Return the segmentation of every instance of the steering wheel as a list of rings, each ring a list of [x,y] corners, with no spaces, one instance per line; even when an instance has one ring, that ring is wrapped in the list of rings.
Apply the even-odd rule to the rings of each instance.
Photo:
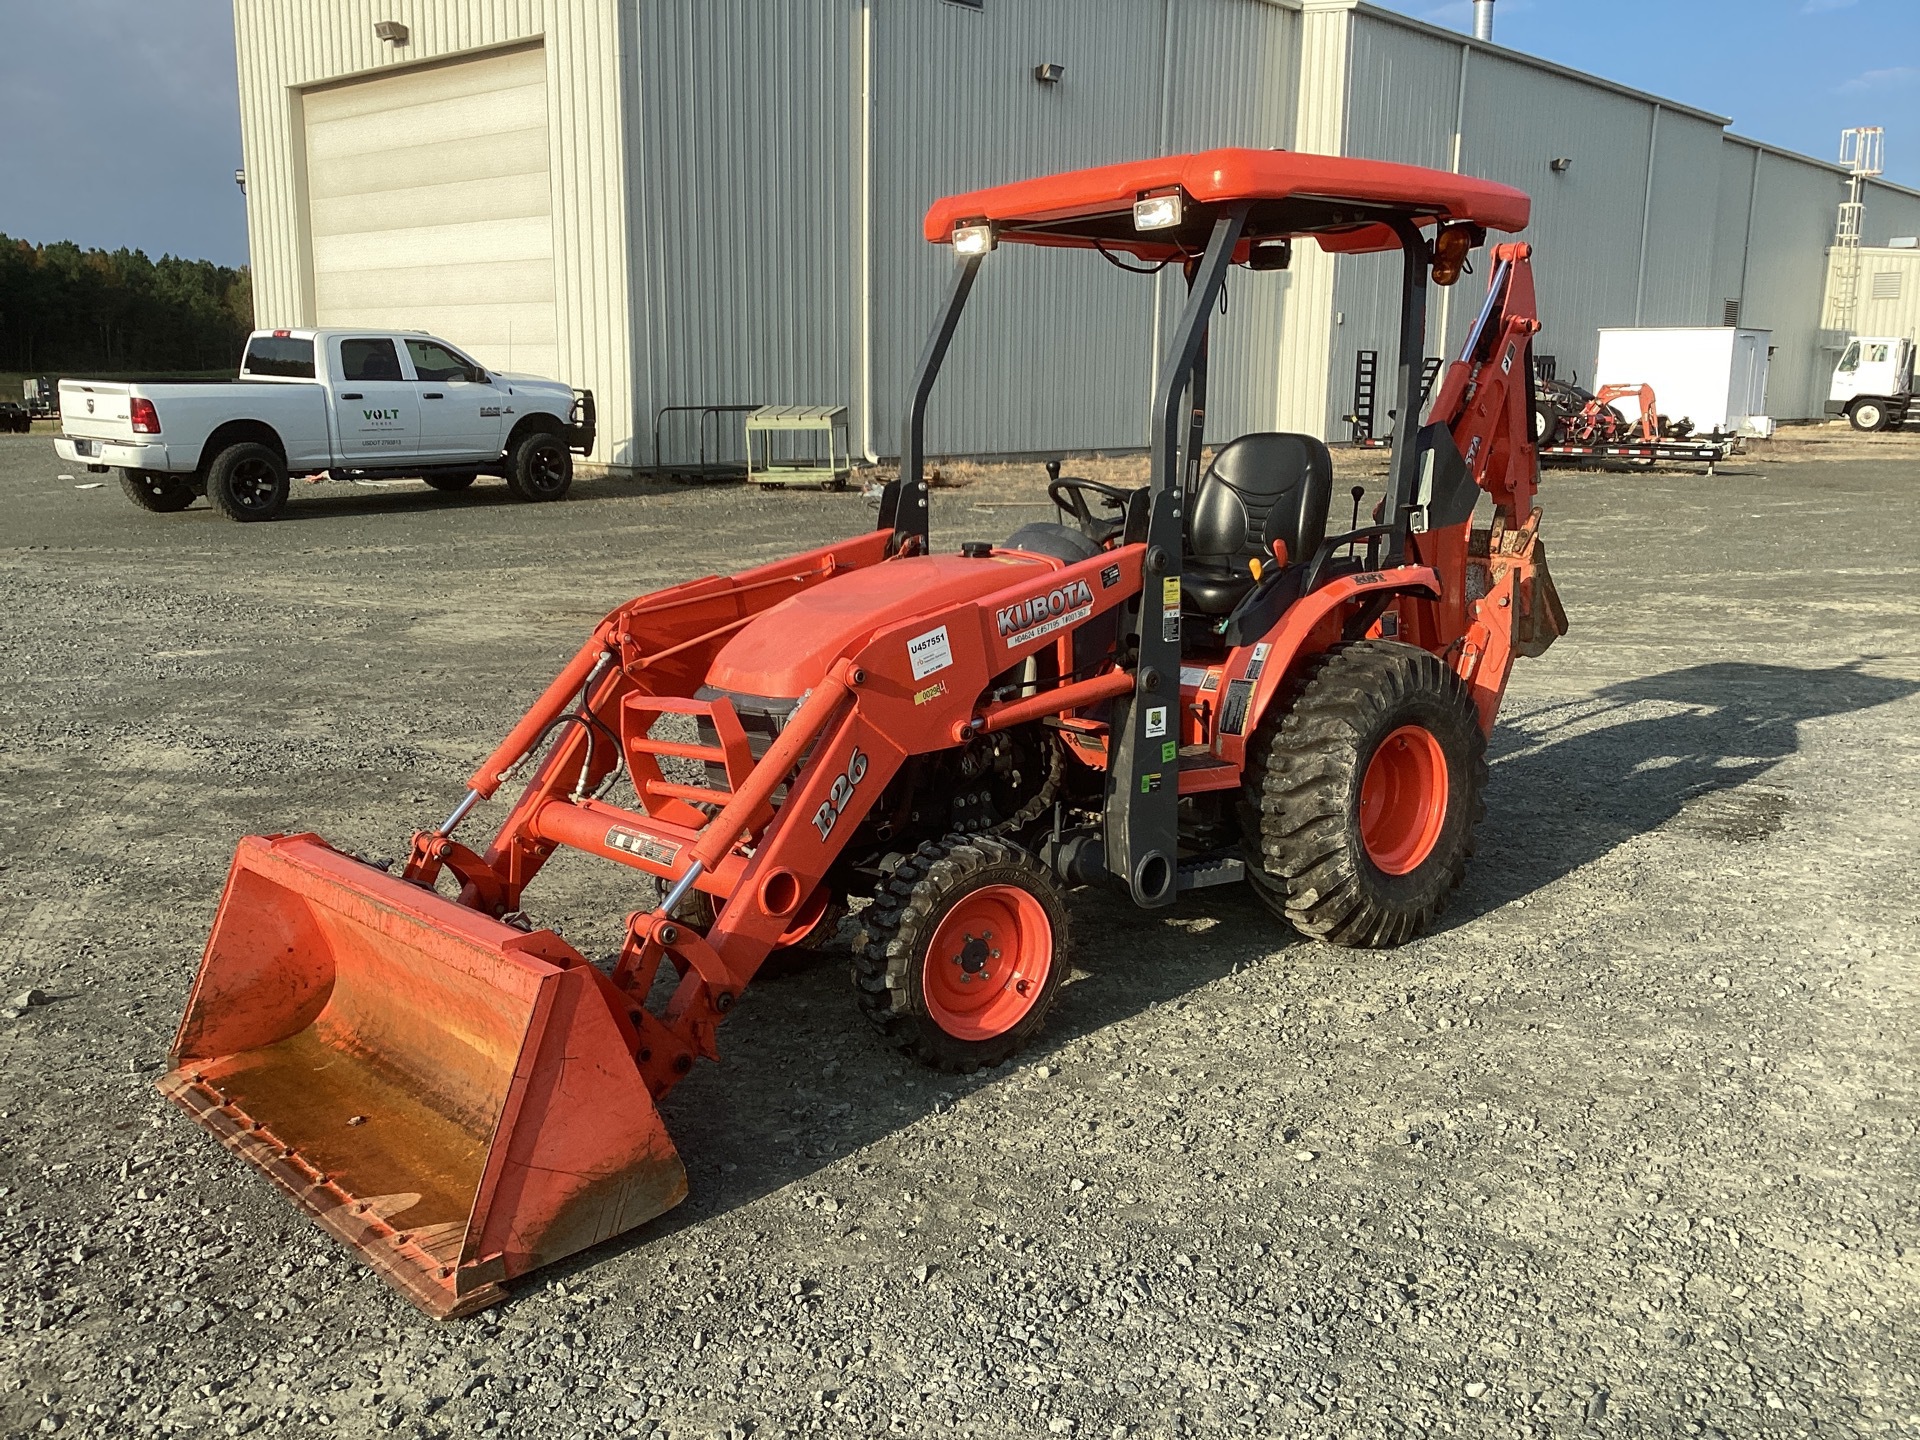
[[[1084,478],[1062,477],[1051,466],[1047,490],[1049,499],[1062,511],[1073,516],[1081,529],[1092,540],[1103,544],[1123,527],[1119,518],[1097,518],[1088,502],[1088,494],[1097,496],[1104,508],[1124,516],[1134,491]]]

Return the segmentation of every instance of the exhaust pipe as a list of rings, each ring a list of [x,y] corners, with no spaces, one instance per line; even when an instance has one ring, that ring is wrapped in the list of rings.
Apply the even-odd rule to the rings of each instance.
[[[1484,42],[1491,42],[1493,38],[1493,20],[1495,0],[1474,0],[1474,39]]]

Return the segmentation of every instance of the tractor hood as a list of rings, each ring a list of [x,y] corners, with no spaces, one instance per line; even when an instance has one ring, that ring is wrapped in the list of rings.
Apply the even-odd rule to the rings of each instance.
[[[1025,574],[1045,574],[1058,566],[1040,557],[1009,553],[980,558],[933,556],[898,559],[859,569],[823,582],[772,607],[743,628],[720,651],[709,670],[708,685],[733,694],[796,699],[820,682],[836,659],[857,652],[875,632],[920,614],[937,612],[1015,584]]]

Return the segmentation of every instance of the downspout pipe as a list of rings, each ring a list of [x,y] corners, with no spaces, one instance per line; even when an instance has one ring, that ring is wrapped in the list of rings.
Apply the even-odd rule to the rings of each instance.
[[[1493,21],[1495,0],[1474,0],[1474,39],[1483,42],[1493,42]]]
[[[872,0],[862,0],[859,20],[857,174],[858,245],[857,268],[858,310],[857,322],[858,390],[861,453],[867,465],[876,465],[879,459],[874,440],[873,240],[873,25]]]

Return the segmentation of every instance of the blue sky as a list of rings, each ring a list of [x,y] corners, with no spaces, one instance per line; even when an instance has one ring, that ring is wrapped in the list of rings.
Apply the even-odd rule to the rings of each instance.
[[[232,173],[240,163],[230,0],[0,0],[0,233],[113,248],[122,245],[237,264],[246,259],[244,210]],[[1877,123],[1888,129],[1889,178],[1920,189],[1920,0],[1496,0],[1499,43],[1730,117],[1739,133],[1828,159],[1845,127]],[[1384,0],[1389,7],[1451,28],[1470,29],[1472,4],[1459,0]],[[1047,0],[996,0],[1000,3],[1044,4]]]
[[[1836,159],[1841,130],[1877,124],[1887,129],[1888,179],[1920,190],[1920,0],[1540,0],[1495,0],[1496,43],[1727,117],[1742,135],[1824,159]],[[1471,0],[1374,0],[1385,7],[1449,28],[1471,30]]]

